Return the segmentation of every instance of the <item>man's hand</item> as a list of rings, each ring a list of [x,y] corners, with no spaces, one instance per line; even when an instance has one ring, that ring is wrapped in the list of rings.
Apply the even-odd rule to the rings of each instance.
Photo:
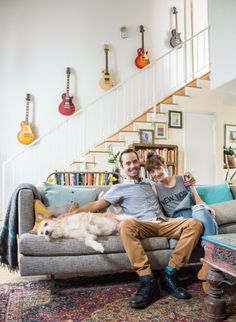
[[[205,205],[206,209],[210,212],[213,218],[215,218],[215,210],[207,205]]]
[[[187,187],[195,185],[196,181],[195,179],[190,172],[185,172],[184,177],[184,185]]]

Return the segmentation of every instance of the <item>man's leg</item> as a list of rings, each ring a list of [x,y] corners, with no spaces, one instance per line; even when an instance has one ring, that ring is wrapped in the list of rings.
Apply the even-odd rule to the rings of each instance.
[[[161,236],[169,238],[179,239],[179,240],[171,256],[168,266],[178,270],[186,263],[187,263],[196,244],[202,232],[202,226],[200,222],[194,219],[177,219],[172,221],[157,223],[153,222],[139,221],[135,219],[129,219],[120,224],[120,234],[128,257],[134,269],[141,278],[147,276],[152,276],[152,273],[148,258],[142,246],[141,241],[142,239],[150,237]]]

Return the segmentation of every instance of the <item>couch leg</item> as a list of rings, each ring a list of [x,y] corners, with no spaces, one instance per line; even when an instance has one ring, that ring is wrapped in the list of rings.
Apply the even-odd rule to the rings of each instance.
[[[50,279],[51,284],[50,282],[51,286],[51,294],[52,296],[55,295],[55,275],[51,275],[51,281]]]

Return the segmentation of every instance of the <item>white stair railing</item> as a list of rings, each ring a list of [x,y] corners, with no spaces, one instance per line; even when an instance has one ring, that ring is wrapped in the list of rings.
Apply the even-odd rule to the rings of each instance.
[[[209,71],[209,27],[203,30],[186,41],[180,49],[175,49],[171,50],[122,83],[116,86],[90,104],[71,116],[43,136],[39,138],[23,150],[7,160],[3,163],[2,174],[2,198],[3,210],[5,210],[8,201],[15,188],[21,183],[29,182],[39,186],[46,179],[47,175],[57,169],[63,169],[74,159],[80,158],[93,147],[137,117],[149,108],[189,82],[196,77],[198,77]]]

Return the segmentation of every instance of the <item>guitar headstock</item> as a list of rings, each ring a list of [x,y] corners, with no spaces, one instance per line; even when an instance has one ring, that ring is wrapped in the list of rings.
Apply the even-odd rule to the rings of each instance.
[[[175,14],[179,13],[178,12],[176,7],[173,7],[172,9],[172,13]]]
[[[108,53],[109,51],[109,45],[108,44],[104,44],[104,49],[105,53]]]
[[[143,33],[144,33],[145,29],[144,31],[144,26],[142,25],[140,25],[140,32]]]
[[[72,68],[68,67],[66,69],[66,74],[69,75],[71,74],[71,69]]]
[[[28,92],[26,95],[26,101],[29,102],[30,100],[30,94]]]

